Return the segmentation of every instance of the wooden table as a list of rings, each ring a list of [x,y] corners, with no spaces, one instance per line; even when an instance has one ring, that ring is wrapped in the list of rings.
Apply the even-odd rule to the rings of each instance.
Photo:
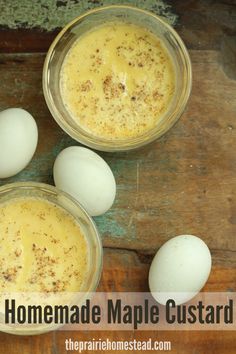
[[[164,1],[148,1],[126,1],[164,15],[174,25],[189,49],[193,67],[193,90],[187,109],[179,121],[167,134],[157,141],[136,151],[119,153],[104,153],[100,154],[110,165],[115,175],[118,187],[117,197],[113,207],[105,216],[95,218],[103,240],[104,250],[104,268],[99,291],[148,291],[147,278],[150,262],[157,249],[166,241],[176,235],[185,233],[199,235],[210,247],[213,258],[213,269],[204,291],[236,291],[236,86],[236,0],[220,1],[170,1],[170,9]],[[33,2],[29,0],[5,2],[1,0],[0,30],[0,108],[21,107],[31,112],[37,122],[39,130],[39,143],[35,157],[24,171],[13,178],[0,181],[0,185],[15,181],[31,180],[53,184],[52,167],[56,156],[65,147],[77,144],[60,129],[50,115],[44,100],[41,82],[42,68],[46,52],[59,27],[89,7],[100,6],[101,0],[68,2],[62,1],[48,0],[48,7],[43,1]],[[64,341],[69,337],[76,339],[106,338],[115,339],[149,338],[172,341],[172,353],[191,354],[232,354],[236,352],[236,332],[95,332],[64,332],[60,331],[33,337],[17,337],[0,333],[0,353],[62,354],[66,352]]]

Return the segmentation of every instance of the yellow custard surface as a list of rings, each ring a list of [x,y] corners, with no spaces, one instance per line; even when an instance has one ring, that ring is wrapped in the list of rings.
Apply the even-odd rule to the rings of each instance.
[[[76,220],[62,208],[54,204],[43,199],[25,198],[15,198],[8,202],[0,204],[0,290],[10,292],[22,292],[26,291],[37,292],[41,292],[80,291],[84,283],[88,269],[88,249],[87,242]]]
[[[165,46],[160,39],[147,29],[132,24],[119,22],[111,22],[98,27],[82,35],[72,46],[69,50],[62,65],[60,75],[60,91],[63,102],[71,117],[87,132],[95,136],[109,140],[130,138],[142,135],[155,127],[168,108],[175,91],[175,69],[170,55]]]

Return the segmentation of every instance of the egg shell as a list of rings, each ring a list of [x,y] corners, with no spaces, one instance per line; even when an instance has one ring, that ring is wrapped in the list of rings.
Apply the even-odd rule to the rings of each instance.
[[[5,110],[0,113],[0,178],[7,178],[17,174],[27,166],[34,154],[37,146],[38,138],[38,131],[36,123],[32,115],[23,109],[19,108],[11,108]]]
[[[176,304],[181,304],[187,302],[199,292],[205,284],[209,276],[211,269],[211,254],[206,244],[198,237],[190,235],[181,235],[173,238],[166,242],[157,252],[152,262],[149,273],[149,288],[154,298],[161,304],[166,304],[167,299],[171,299],[175,300]]]
[[[116,184],[114,176],[108,164],[97,154],[91,150],[83,147],[73,146],[65,149],[58,155],[54,164],[53,173],[56,187],[66,192],[75,198],[85,209],[91,216],[97,216],[106,212],[112,205],[114,201],[116,193]]]

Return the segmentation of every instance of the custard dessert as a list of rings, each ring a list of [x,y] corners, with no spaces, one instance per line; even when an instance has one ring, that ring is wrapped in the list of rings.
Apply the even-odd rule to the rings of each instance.
[[[174,65],[171,57],[163,42],[148,29],[132,24],[121,22],[111,22],[98,27],[87,32],[77,39],[68,52],[62,64],[60,75],[60,93],[65,107],[71,117],[84,131],[97,137],[110,140],[119,140],[138,137],[155,128],[170,106],[175,91],[176,79]]]
[[[81,291],[86,280],[88,269],[89,257],[87,241],[76,220],[62,208],[46,200],[29,197],[13,199],[0,205],[0,288],[2,292],[40,292],[44,293],[53,292],[77,292]]]

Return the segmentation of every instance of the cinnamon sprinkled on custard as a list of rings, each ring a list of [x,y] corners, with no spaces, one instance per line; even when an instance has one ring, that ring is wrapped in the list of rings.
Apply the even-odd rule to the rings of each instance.
[[[50,202],[40,199],[35,199],[30,198],[18,198],[0,205],[0,289],[3,291],[37,291],[41,292],[80,291],[86,278],[88,263],[88,251],[86,239],[75,219],[60,207]]]
[[[131,24],[117,22],[103,25],[84,34],[73,44],[66,56],[61,69],[60,80],[60,90],[66,108],[75,121],[85,130],[94,135],[109,139],[124,139],[128,137],[138,137],[155,127],[160,119],[168,108],[175,91],[175,75],[173,63],[167,50],[159,38],[147,29]]]

